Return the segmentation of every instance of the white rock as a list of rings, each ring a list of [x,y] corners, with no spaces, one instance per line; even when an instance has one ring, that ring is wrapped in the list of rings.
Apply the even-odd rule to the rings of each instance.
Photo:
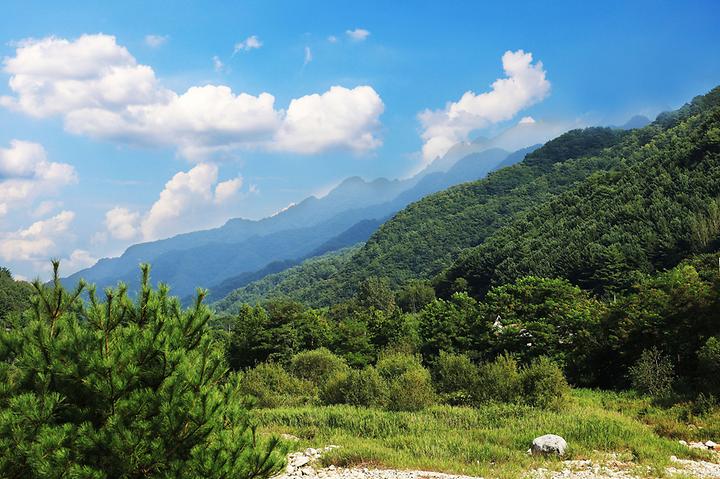
[[[563,438],[557,435],[548,434],[535,438],[532,443],[531,450],[532,454],[537,455],[548,455],[546,454],[564,455],[567,448],[567,443]]]
[[[303,455],[298,457],[297,457],[293,460],[292,465],[297,468],[304,466],[310,462],[312,460],[308,457]]]
[[[710,440],[709,440],[703,444],[709,449],[716,449],[714,448],[718,445],[716,443]]]

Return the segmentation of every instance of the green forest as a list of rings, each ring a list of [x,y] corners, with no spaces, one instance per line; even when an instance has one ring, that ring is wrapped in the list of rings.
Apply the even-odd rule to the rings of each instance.
[[[72,290],[61,286],[58,261],[50,283],[15,281],[7,269],[0,270],[0,446],[0,477],[135,478],[146,477],[267,478],[281,471],[289,445],[278,436],[292,432],[304,445],[340,439],[345,445],[326,460],[339,465],[373,463],[390,467],[431,467],[422,458],[434,458],[437,469],[515,477],[533,460],[524,455],[526,436],[548,423],[575,441],[577,458],[595,451],[622,451],[653,467],[664,466],[669,457],[707,457],[677,445],[677,439],[718,439],[720,425],[720,87],[640,129],[589,128],[567,132],[526,156],[522,162],[414,202],[383,224],[364,244],[329,253],[249,284],[206,306],[204,290],[184,309],[168,285],[152,286],[150,265],[141,265],[137,295],[121,284],[100,293],[82,281]],[[499,430],[495,453],[479,452],[481,463],[457,453],[471,447],[461,435],[441,447],[413,428],[422,421],[479,434],[491,426]]]

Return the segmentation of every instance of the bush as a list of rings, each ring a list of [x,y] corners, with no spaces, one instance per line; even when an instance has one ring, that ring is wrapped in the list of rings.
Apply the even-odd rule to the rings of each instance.
[[[546,357],[540,357],[534,361],[531,365],[523,369],[521,373],[523,388],[523,400],[533,406],[544,408],[552,408],[557,409],[565,403],[570,393],[570,388],[564,375],[560,367],[550,359]]]
[[[406,372],[414,370],[424,370],[420,358],[414,355],[401,352],[386,352],[381,354],[376,366],[378,372],[386,381],[391,381],[399,377]]]
[[[699,369],[701,385],[701,389],[713,394],[720,394],[720,338],[716,337],[711,337],[706,342],[702,348],[698,351]]]
[[[320,398],[326,404],[346,404],[371,407],[381,407],[387,404],[388,391],[387,384],[373,366],[368,366],[361,370],[353,370],[337,373],[330,378],[320,392]]]
[[[82,302],[83,283],[70,293],[61,286],[57,262],[53,262],[54,276],[51,287],[35,281],[35,299],[25,321],[0,328],[0,477],[6,478],[141,478],[269,478],[281,469],[284,454],[276,450],[277,440],[267,441],[255,435],[234,373],[228,376],[223,352],[212,340],[208,325],[212,312],[202,304],[203,294],[199,294],[193,306],[184,311],[177,299],[169,296],[167,287],[150,288],[149,267],[145,266],[137,300],[130,299],[124,287],[108,290],[102,303],[91,289],[88,304]]]
[[[324,347],[316,350],[302,352],[297,354],[291,359],[290,370],[292,374],[299,378],[313,382],[317,387],[325,384],[332,375],[350,369],[344,359],[334,354]]]
[[[314,396],[314,388],[311,382],[292,376],[280,365],[276,363],[263,363],[245,372],[242,378],[241,385],[243,393],[252,396],[257,402],[257,406],[271,408],[276,407],[301,405],[311,403]]]
[[[476,386],[474,390],[473,399],[475,403],[496,402],[515,403],[520,402],[523,391],[523,383],[517,362],[511,355],[503,355],[498,357],[491,363],[486,363],[479,368],[479,378]]]
[[[434,383],[439,394],[443,402],[453,405],[466,405],[471,403],[473,395],[479,379],[479,372],[477,367],[466,355],[458,354],[449,354],[445,352],[441,352],[434,365],[433,372]]]
[[[429,372],[423,368],[406,370],[400,376],[393,379],[389,386],[388,405],[389,409],[397,411],[417,411],[429,406],[435,402],[435,394]]]
[[[630,368],[629,373],[633,387],[640,392],[647,394],[656,399],[661,399],[667,397],[672,390],[672,385],[675,379],[674,368],[669,358],[653,347],[652,349],[645,350],[638,361]]]

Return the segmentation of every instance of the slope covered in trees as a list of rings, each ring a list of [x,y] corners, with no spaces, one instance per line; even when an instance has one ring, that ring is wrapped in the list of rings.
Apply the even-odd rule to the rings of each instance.
[[[410,279],[431,277],[450,265],[455,257],[464,249],[478,244],[509,220],[513,214],[554,195],[597,171],[612,168],[618,163],[614,156],[589,156],[583,160],[569,161],[573,159],[594,154],[626,137],[628,133],[607,128],[589,128],[568,132],[538,149],[532,149],[522,162],[494,172],[483,179],[449,188],[410,205],[381,226],[361,249],[352,256],[343,255],[341,264],[335,257],[332,268],[336,273],[325,278],[302,278],[302,269],[291,270],[276,284],[251,285],[233,295],[239,302],[257,299],[257,294],[246,294],[250,286],[265,296],[286,295],[317,305],[327,305],[352,295],[357,284],[369,276],[387,277],[395,287]],[[314,284],[312,290],[297,292],[290,284],[310,284]],[[511,155],[513,161],[519,161],[518,155]]]
[[[566,278],[584,288],[599,293],[626,289],[636,281],[639,273],[650,273],[673,266],[687,256],[717,248],[720,232],[720,90],[716,90],[676,114],[662,116],[656,124],[638,132],[634,136],[653,134],[649,142],[617,157],[622,167],[604,174],[597,174],[560,195],[519,215],[476,248],[464,253],[440,281],[441,289],[450,293],[453,283],[467,283],[472,294],[481,295],[492,285],[504,284],[526,275]],[[611,149],[602,154],[617,154]]]
[[[575,211],[575,217],[583,216],[588,232],[578,226],[574,229],[586,235],[562,256],[557,248],[543,246],[557,261],[557,266],[587,254],[594,262],[587,271],[613,256],[620,262],[624,257],[612,247],[590,251],[580,242],[599,232],[592,227],[613,228],[625,236],[614,241],[637,246],[630,237],[638,232],[624,229],[623,215],[633,215],[633,208],[659,208],[665,211],[666,220],[689,212],[684,195],[690,195],[696,202],[706,200],[707,213],[698,213],[700,206],[691,207],[695,218],[676,219],[662,231],[657,239],[645,238],[650,242],[675,241],[687,222],[698,221],[703,224],[691,228],[701,237],[713,231],[713,198],[708,196],[714,166],[707,162],[708,170],[696,170],[692,181],[683,174],[664,171],[661,158],[677,158],[682,141],[690,144],[691,156],[706,148],[712,149],[712,127],[705,125],[709,135],[706,139],[696,138],[685,129],[698,127],[685,124],[700,115],[710,115],[719,95],[716,89],[675,111],[661,114],[651,125],[631,131],[603,128],[575,130],[562,135],[529,154],[518,164],[492,173],[482,180],[456,186],[413,203],[380,227],[360,250],[341,264],[334,260],[335,274],[314,283],[313,290],[298,295],[289,284],[302,284],[301,269],[293,270],[274,287],[266,283],[256,291],[267,297],[280,294],[304,300],[315,305],[328,305],[340,298],[348,298],[363,279],[372,276],[388,278],[394,288],[410,280],[431,278],[458,261],[440,283],[445,293],[464,288],[464,281],[471,281],[475,292],[516,278],[526,273],[551,274],[540,252],[518,251],[510,230],[536,229],[525,233],[526,239],[540,232],[559,244],[550,224],[544,225],[544,217],[565,203],[569,209],[578,201],[573,195],[603,196],[611,209],[596,198]],[[599,182],[624,181],[632,167],[650,180],[635,179],[645,188],[615,199],[612,186],[596,187]],[[462,252],[479,245],[479,251],[506,250],[509,257],[521,257],[522,266],[513,274],[513,265],[500,264],[500,259],[485,259],[483,264],[471,262],[476,253]],[[693,245],[663,245],[663,251],[674,248],[675,254],[657,265],[670,266],[685,255],[703,249]],[[498,264],[498,278],[482,279],[480,270]],[[667,173],[676,183],[665,189],[661,184]],[[624,268],[649,272],[655,270],[647,265]],[[622,269],[615,272],[595,270],[594,275],[623,274]],[[650,157],[657,157],[654,163],[635,167]],[[624,201],[638,200],[634,206],[622,207]],[[676,201],[666,195],[680,195],[677,204],[662,206]],[[652,217],[637,218],[637,227]],[[570,274],[566,269],[558,269],[554,275]],[[238,291],[236,299],[250,297]],[[627,258],[635,254],[629,250],[623,253]],[[675,135],[686,135],[685,140],[678,140]],[[602,231],[608,239],[612,231]],[[641,251],[636,261],[643,261]],[[625,286],[633,281],[625,278]],[[583,279],[571,274],[571,279]]]

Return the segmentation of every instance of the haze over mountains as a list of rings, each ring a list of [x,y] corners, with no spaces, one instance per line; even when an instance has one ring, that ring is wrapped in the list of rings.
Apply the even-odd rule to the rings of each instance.
[[[263,275],[262,271],[277,272],[304,259],[365,241],[383,221],[412,202],[453,185],[481,178],[494,169],[518,162],[538,145],[512,152],[494,147],[483,146],[475,145],[476,151],[457,159],[440,158],[426,169],[411,178],[400,180],[379,179],[366,181],[359,177],[349,177],[322,198],[312,196],[270,217],[260,220],[232,219],[219,228],[183,234],[171,238],[130,246],[120,257],[100,259],[94,266],[80,271],[64,279],[65,284],[73,284],[81,277],[101,288],[123,281],[133,290],[137,285],[139,263],[152,263],[153,280],[171,284],[173,293],[181,297],[192,294],[197,287],[209,288],[212,296],[216,296],[214,290],[227,292]]]
[[[172,285],[172,292],[181,297],[190,297],[198,287],[209,288],[210,300],[218,300],[231,291],[271,274],[278,273],[307,259],[366,241],[380,225],[397,212],[428,195],[459,184],[480,179],[492,171],[516,164],[540,146],[540,142],[511,152],[503,147],[512,147],[538,140],[542,141],[557,132],[562,132],[568,126],[546,122],[522,121],[494,138],[477,138],[470,142],[458,144],[411,178],[391,180],[383,178],[367,181],[359,177],[348,177],[322,198],[311,196],[269,217],[260,220],[232,219],[219,228],[192,232],[157,241],[137,244],[130,247],[119,257],[101,259],[94,266],[80,271],[64,279],[65,284],[73,284],[81,277],[101,288],[124,282],[133,290],[137,287],[139,263],[152,263],[153,280]],[[650,122],[647,118],[636,116],[618,129],[637,128]]]

